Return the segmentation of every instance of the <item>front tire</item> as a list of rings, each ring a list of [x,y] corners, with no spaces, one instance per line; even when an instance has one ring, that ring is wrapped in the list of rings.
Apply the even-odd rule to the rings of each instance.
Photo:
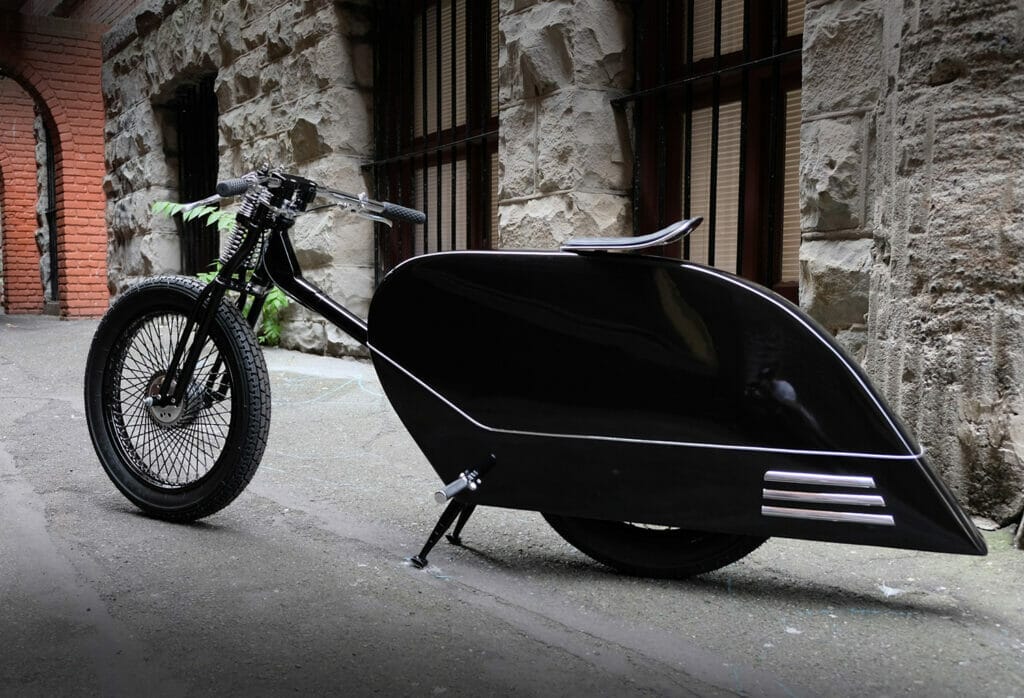
[[[680,579],[708,572],[735,562],[750,553],[768,539],[763,537],[687,530],[679,528],[650,526],[632,523],[543,514],[548,523],[569,543],[593,559],[626,574],[647,577]]]
[[[181,277],[154,277],[134,286],[115,302],[98,327],[88,354],[85,379],[86,416],[94,448],[108,476],[125,496],[147,514],[171,521],[192,521],[209,515],[228,505],[244,490],[256,471],[263,454],[270,421],[270,388],[264,357],[251,330],[237,309],[227,301],[220,303],[183,402],[175,409],[149,407],[144,400],[158,391],[177,344],[204,284],[196,279]]]

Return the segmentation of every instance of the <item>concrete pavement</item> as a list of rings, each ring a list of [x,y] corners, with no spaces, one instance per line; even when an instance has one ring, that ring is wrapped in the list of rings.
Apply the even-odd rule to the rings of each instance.
[[[47,317],[0,316],[0,695],[396,694],[401,695],[941,695],[1024,696],[1024,553],[1010,549],[1010,529],[985,534],[992,553],[985,559],[773,539],[739,564],[683,583],[635,579],[612,574],[563,543],[536,514],[488,509],[478,511],[464,533],[467,549],[439,544],[426,571],[414,570],[403,560],[417,550],[440,511],[429,495],[438,482],[385,400],[369,364],[270,350],[274,422],[264,462],[248,490],[226,510],[196,525],[173,525],[145,518],[115,491],[92,453],[82,407],[82,370],[95,321],[66,322]]]

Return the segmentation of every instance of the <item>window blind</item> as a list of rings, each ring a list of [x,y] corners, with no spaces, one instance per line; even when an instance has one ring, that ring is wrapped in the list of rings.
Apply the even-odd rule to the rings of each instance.
[[[466,38],[466,14],[464,3],[455,3],[453,11],[453,0],[443,0],[436,5],[429,7],[416,18],[414,25],[414,108],[413,119],[415,123],[414,133],[417,138],[456,126],[464,125],[466,120],[466,73],[465,66]],[[455,32],[455,74],[453,83],[452,68],[452,37],[453,27]],[[440,100],[440,129],[438,119],[438,100]],[[438,28],[438,15],[440,15],[440,42]],[[453,114],[453,89],[455,99]]]
[[[799,175],[801,108],[801,89],[786,92],[784,182],[782,224],[782,252],[780,282],[799,282],[799,248],[801,239],[799,201]]]
[[[693,61],[714,57],[715,23],[715,0],[694,0],[694,16]],[[721,47],[720,51],[722,55],[743,50],[743,32],[744,4],[743,0],[723,0],[721,19]]]
[[[414,255],[467,248],[466,209],[466,161],[462,159],[441,165],[440,178],[437,165],[416,170],[414,181],[416,199],[415,208],[427,213],[427,224],[418,231],[414,239]],[[453,166],[455,170],[455,205],[451,206],[453,185],[452,170]],[[441,208],[437,206],[437,188],[439,180]]]
[[[805,5],[805,0],[790,0],[787,4],[787,36],[801,35],[803,33]]]
[[[704,222],[690,237],[689,259],[737,274],[738,251],[739,181],[741,134],[740,124],[741,104],[737,101],[720,105],[719,125],[714,233],[714,259],[710,259],[711,207],[712,112],[710,107],[693,111],[691,129],[691,169],[690,216],[704,216]]]

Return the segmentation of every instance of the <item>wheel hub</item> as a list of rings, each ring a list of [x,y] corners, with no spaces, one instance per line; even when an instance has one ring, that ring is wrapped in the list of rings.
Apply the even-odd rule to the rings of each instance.
[[[180,404],[161,405],[157,403],[165,377],[164,373],[158,373],[152,377],[145,392],[146,396],[145,400],[150,417],[159,425],[168,428],[184,426],[191,422],[198,413],[202,403],[202,388],[194,382],[190,384]],[[172,381],[168,391],[172,393],[176,390],[176,382]]]

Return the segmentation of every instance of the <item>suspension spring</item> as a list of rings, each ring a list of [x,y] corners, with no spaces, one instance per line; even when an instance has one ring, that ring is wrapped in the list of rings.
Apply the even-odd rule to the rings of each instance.
[[[253,187],[245,195],[240,205],[230,237],[220,257],[221,265],[227,265],[243,248],[249,235],[260,234],[254,231],[263,227],[258,224],[257,207],[263,205],[265,210],[271,203],[270,193],[263,187]],[[262,251],[261,241],[256,241],[260,243],[252,246],[251,251],[245,262],[245,267],[253,268]]]

